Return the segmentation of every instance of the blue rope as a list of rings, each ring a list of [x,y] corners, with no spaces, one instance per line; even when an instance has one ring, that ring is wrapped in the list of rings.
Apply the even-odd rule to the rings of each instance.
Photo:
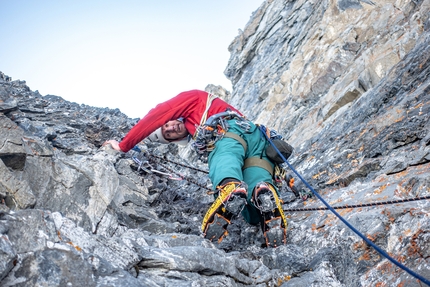
[[[427,279],[416,273],[391,257],[388,253],[383,250],[371,241],[361,233],[332,208],[308,183],[291,165],[285,158],[267,135],[265,131],[265,127],[261,125],[259,127],[261,132],[265,135],[266,138],[274,148],[279,155],[280,155],[282,159],[288,166],[300,179],[312,192],[316,197],[322,201],[324,205],[326,205],[329,210],[333,213],[346,225],[367,243],[371,246],[382,255],[394,264],[408,273],[426,284],[430,287],[430,280]]]

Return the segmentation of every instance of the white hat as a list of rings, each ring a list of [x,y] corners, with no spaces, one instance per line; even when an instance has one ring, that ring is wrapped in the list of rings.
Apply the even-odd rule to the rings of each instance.
[[[187,144],[189,140],[188,135],[183,138],[182,139],[169,141],[163,137],[162,130],[162,128],[160,127],[148,136],[148,140],[149,139],[153,142],[157,142],[163,144],[175,143],[181,145],[185,145]]]
[[[163,137],[162,132],[162,128],[160,127],[148,136],[148,137],[152,142],[156,142],[164,144],[168,144],[170,142]]]

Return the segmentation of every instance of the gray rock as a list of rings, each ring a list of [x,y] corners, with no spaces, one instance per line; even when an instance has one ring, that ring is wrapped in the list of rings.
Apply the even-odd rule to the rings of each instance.
[[[118,110],[92,107],[69,102],[56,95],[43,96],[30,90],[25,81],[13,80],[0,72],[0,263],[0,286],[269,286],[378,286],[420,286],[414,277],[396,267],[369,246],[331,212],[320,208],[322,204],[316,197],[298,198],[284,186],[281,193],[289,225],[287,245],[272,249],[265,248],[261,227],[248,225],[241,217],[234,218],[228,228],[229,234],[219,245],[201,237],[201,221],[213,199],[207,174],[207,159],[198,156],[188,148],[150,143],[145,140],[139,144],[144,153],[121,153],[100,145],[109,138],[120,140],[138,120],[128,118]],[[231,57],[224,73],[234,84],[232,93],[219,86],[208,85],[208,90],[221,96],[240,109],[250,119],[279,131],[295,149],[288,162],[331,206],[339,206],[338,213],[368,238],[412,270],[424,276],[429,274],[430,227],[428,221],[429,200],[405,201],[418,196],[428,196],[430,181],[429,131],[430,121],[429,79],[430,63],[429,7],[425,1],[397,1],[383,4],[370,1],[290,1],[274,0],[264,2],[252,15],[248,23],[229,46]],[[309,189],[288,166],[287,172],[294,177],[297,190],[310,193]],[[134,156],[146,161],[158,172],[138,168]],[[381,206],[377,202],[396,201]]]
[[[15,170],[22,170],[25,164],[26,157],[26,153],[23,147],[22,140],[23,134],[24,132],[13,122],[8,118],[0,114],[0,132],[2,136],[0,140],[0,158],[6,166]]]
[[[12,246],[12,245],[7,236],[3,235],[1,236],[0,237],[0,281],[6,276],[7,276],[11,269],[13,268],[17,261],[17,255],[15,251]]]
[[[23,209],[32,207],[36,204],[36,199],[31,188],[26,180],[20,180],[13,172],[9,170],[7,166],[0,159],[0,190],[2,190],[1,195],[2,193],[4,198],[1,199],[6,201],[8,206],[19,209]]]

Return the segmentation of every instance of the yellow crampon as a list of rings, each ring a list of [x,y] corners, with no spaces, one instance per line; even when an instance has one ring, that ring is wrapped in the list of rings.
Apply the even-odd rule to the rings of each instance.
[[[256,187],[253,196],[253,204],[260,210],[262,217],[261,221],[263,234],[265,238],[267,247],[277,247],[286,243],[286,232],[288,225],[282,206],[282,202],[273,186],[264,182],[259,182]]]
[[[279,212],[281,217],[284,224],[285,229],[287,229],[288,225],[286,218],[284,214],[283,208],[282,206],[283,202],[279,197],[276,191],[273,186],[269,184],[269,189],[271,190],[275,200],[276,206]]]
[[[246,203],[247,194],[245,186],[247,186],[242,182],[233,181],[235,182],[229,182],[222,186],[218,186],[219,194],[218,196],[208,210],[202,222],[202,231],[205,237],[212,241],[214,239],[220,242],[228,234],[226,228],[232,217],[240,213]]]

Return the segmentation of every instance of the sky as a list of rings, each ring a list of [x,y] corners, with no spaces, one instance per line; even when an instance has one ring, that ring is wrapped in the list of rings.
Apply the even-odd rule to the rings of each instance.
[[[183,91],[194,89],[204,89],[208,84],[221,85],[231,92],[231,83],[224,74],[230,55],[228,47],[250,19],[253,12],[257,10],[264,0],[128,0],[121,1],[101,0],[38,0],[0,0],[0,25],[1,29],[0,46],[0,71],[14,80],[24,80],[32,91],[38,91],[42,95],[57,95],[68,101],[98,107],[119,108],[123,113],[132,118],[141,118],[153,107]]]

